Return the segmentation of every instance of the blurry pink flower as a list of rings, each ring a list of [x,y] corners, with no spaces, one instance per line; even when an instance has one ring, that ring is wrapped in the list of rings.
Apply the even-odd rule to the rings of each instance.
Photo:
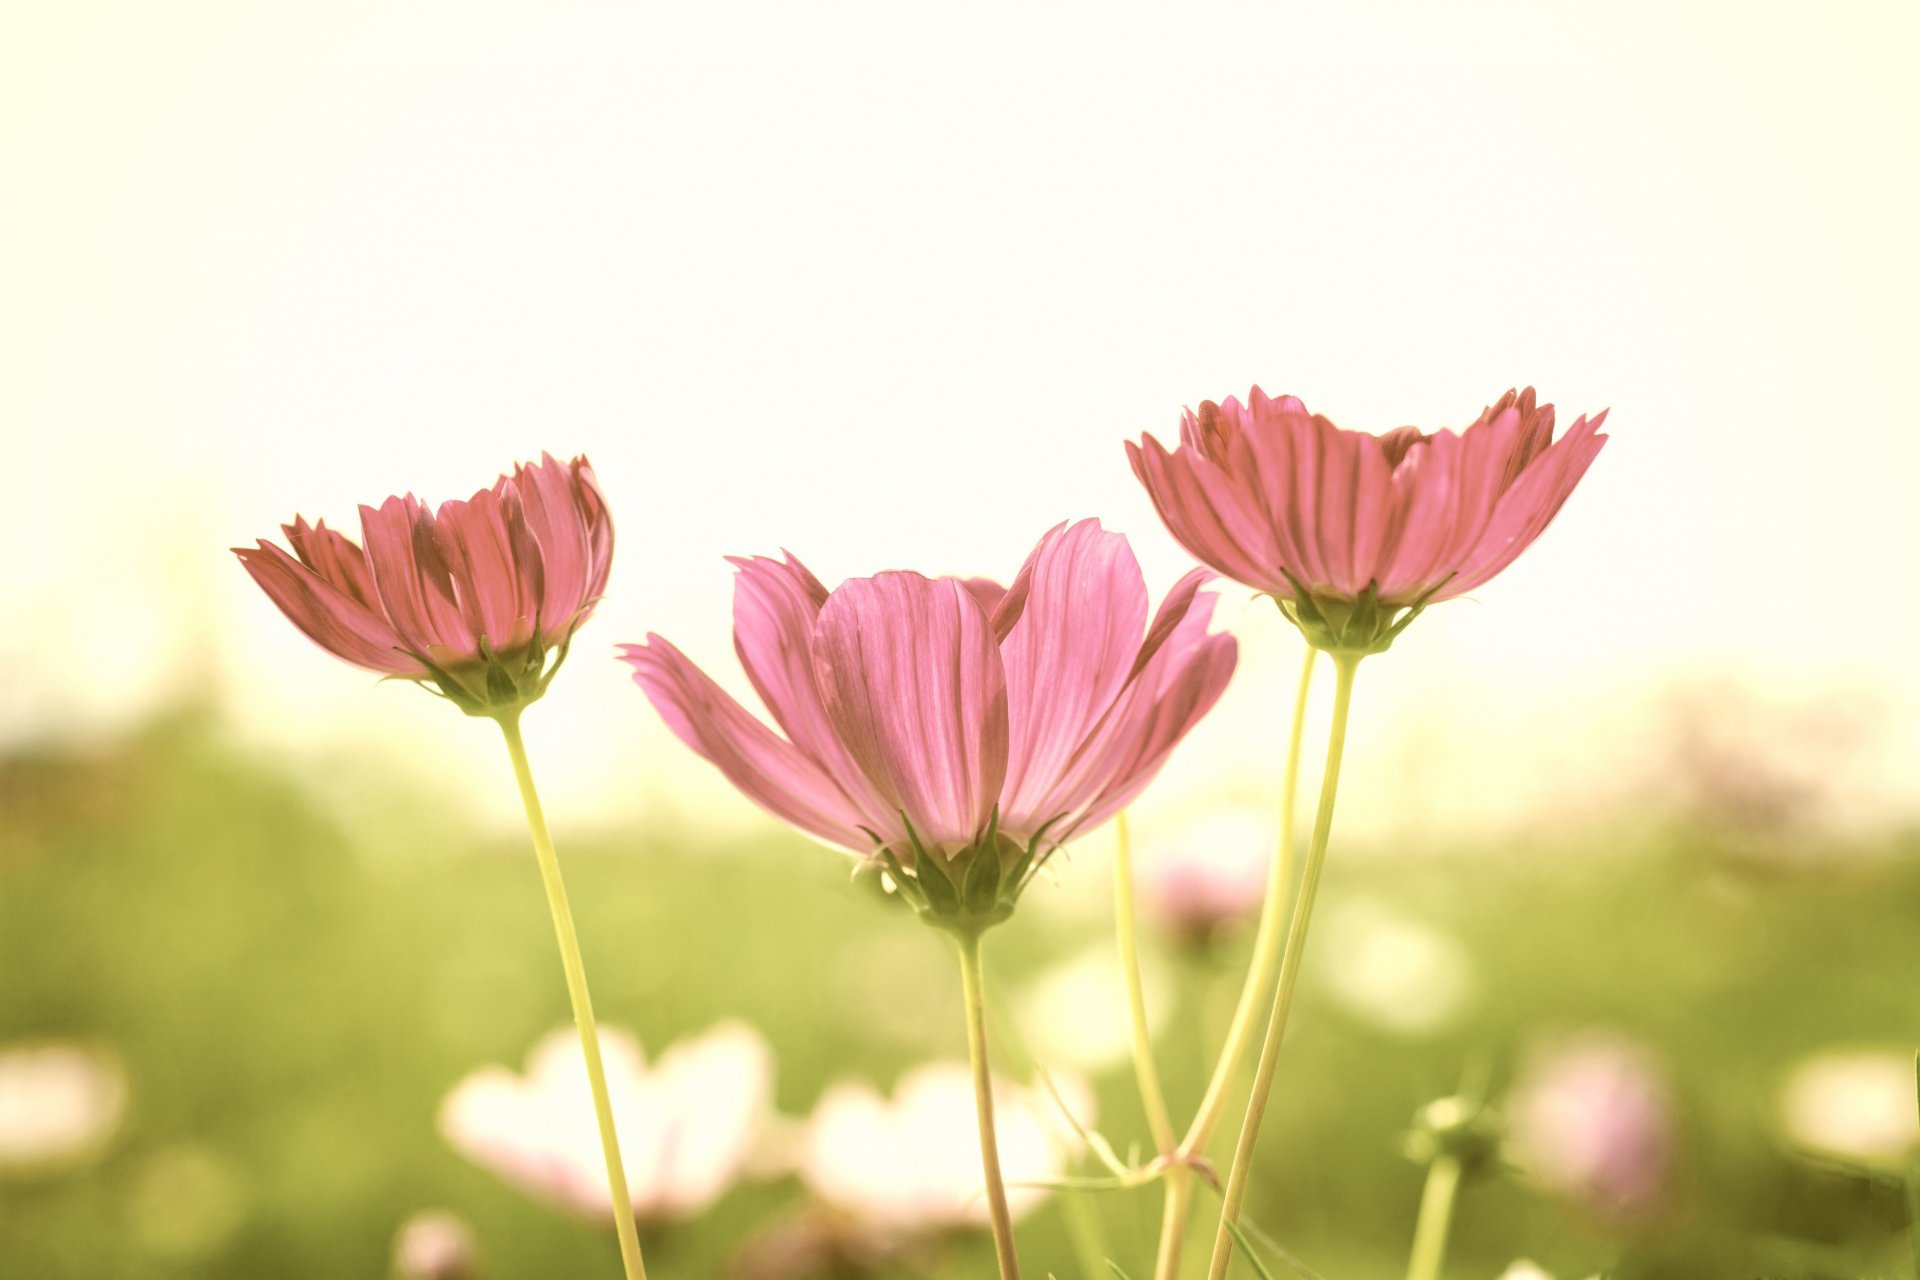
[[[901,1077],[890,1100],[866,1084],[844,1083],[829,1088],[809,1118],[798,1161],[798,1174],[807,1188],[861,1231],[883,1240],[942,1230],[988,1227],[988,1207],[984,1197],[972,1079],[967,1065],[958,1062],[921,1065]],[[1063,1178],[1076,1140],[1050,1094],[995,1080],[995,1126],[1011,1212],[1017,1218],[1039,1206],[1050,1193],[1043,1187],[1016,1185]],[[1094,1101],[1083,1085],[1069,1077],[1055,1082],[1082,1128],[1095,1123]]]
[[[1171,533],[1194,555],[1225,575],[1277,598],[1320,648],[1382,650],[1411,618],[1393,615],[1470,592],[1503,570],[1546,528],[1607,439],[1597,432],[1607,414],[1581,418],[1555,442],[1553,406],[1536,406],[1534,390],[1510,391],[1463,432],[1425,433],[1407,426],[1380,436],[1338,428],[1293,397],[1269,398],[1256,386],[1245,405],[1232,398],[1183,415],[1180,447],[1170,452],[1151,435],[1127,444],[1130,462]]]
[[[1508,1103],[1508,1139],[1512,1159],[1540,1183],[1606,1218],[1642,1218],[1658,1206],[1672,1159],[1673,1121],[1665,1078],[1645,1051],[1630,1042],[1596,1034],[1551,1048],[1533,1059],[1515,1086]]]
[[[716,1201],[742,1175],[771,1107],[772,1053],[757,1031],[733,1021],[669,1048],[649,1070],[637,1042],[621,1032],[601,1029],[603,1055],[635,1217],[643,1221],[666,1221],[697,1215]],[[587,1218],[611,1220],[613,1207],[582,1051],[572,1030],[561,1030],[543,1039],[531,1053],[524,1077],[499,1067],[487,1067],[461,1081],[442,1104],[439,1120],[442,1134],[455,1149],[528,1195]]]
[[[472,1231],[460,1217],[442,1210],[428,1210],[413,1215],[402,1225],[394,1240],[392,1268],[397,1280],[468,1280],[475,1273],[476,1249]]]
[[[1125,539],[1091,520],[1057,527],[1044,536],[1009,589],[987,579],[930,578],[904,571],[848,580],[830,594],[798,560],[736,559],[735,638],[740,661],[784,736],[765,726],[659,635],[623,650],[638,683],[673,731],[764,809],[823,840],[866,855],[887,851],[910,865],[914,841],[950,857],[977,846],[994,823],[1002,840],[1030,848],[1043,834],[1049,848],[1114,814],[1143,789],[1181,738],[1213,706],[1232,672],[1237,649],[1231,636],[1207,634],[1214,597],[1199,590],[1207,574],[1191,572],[1169,593],[1149,627],[1144,579]]]
[[[1146,912],[1166,931],[1187,942],[1203,942],[1225,926],[1255,918],[1264,903],[1273,837],[1270,821],[1260,814],[1226,811],[1189,824],[1171,840],[1144,845],[1137,872],[1140,901]]]
[[[234,551],[252,577],[302,632],[340,659],[385,675],[433,682],[470,711],[526,701],[545,689],[547,654],[564,649],[605,589],[614,539],[607,508],[584,456],[565,464],[545,455],[464,501],[447,501],[435,511],[410,494],[360,509],[364,549],[336,530],[298,518],[283,529],[293,554],[268,540]]]

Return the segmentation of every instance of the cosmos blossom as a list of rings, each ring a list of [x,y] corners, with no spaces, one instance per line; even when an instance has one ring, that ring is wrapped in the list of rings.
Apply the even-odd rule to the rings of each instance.
[[[605,502],[584,456],[565,464],[545,454],[467,499],[430,507],[410,494],[360,508],[362,542],[301,516],[282,528],[289,548],[261,539],[256,547],[233,549],[247,571],[295,626],[336,657],[379,674],[435,683],[457,701],[485,706],[534,697],[544,687],[546,655],[564,648],[605,590],[614,536]]]
[[[988,1208],[981,1194],[972,1081],[965,1063],[929,1063],[903,1074],[889,1099],[863,1083],[842,1082],[828,1089],[806,1122],[796,1169],[804,1185],[855,1228],[883,1239],[988,1225]],[[1039,1184],[1066,1176],[1077,1141],[1059,1106],[1071,1106],[1074,1121],[1084,1128],[1095,1123],[1093,1094],[1075,1077],[1064,1074],[1053,1081],[1060,1103],[1040,1089],[1023,1088],[995,1077],[996,1127],[1006,1177],[1016,1185],[1008,1192],[1012,1214],[1021,1218],[1044,1202],[1049,1192]]]
[[[1382,435],[1341,429],[1291,395],[1271,399],[1255,386],[1247,401],[1205,402],[1182,418],[1179,446],[1170,451],[1151,435],[1126,445],[1132,466],[1170,532],[1197,558],[1224,575],[1284,601],[1313,640],[1315,622],[1330,623],[1330,643],[1391,640],[1392,614],[1463,595],[1485,583],[1514,561],[1547,527],[1608,438],[1599,432],[1607,414],[1580,418],[1556,441],[1554,406],[1537,404],[1534,390],[1509,391],[1463,431],[1400,428]],[[1362,612],[1360,635],[1347,626],[1354,612]]]
[[[870,856],[883,848],[905,860],[916,845],[952,856],[979,843],[991,827],[1014,843],[1059,842],[1110,817],[1143,789],[1181,739],[1215,703],[1234,669],[1234,639],[1207,633],[1215,597],[1199,590],[1208,575],[1196,570],[1175,585],[1149,623],[1145,582],[1126,539],[1089,520],[1048,531],[1008,588],[987,579],[931,578],[903,571],[849,580],[830,593],[797,559],[736,558],[735,637],[737,654],[778,730],[752,715],[667,641],[656,635],[622,650],[637,682],[676,735],[769,812],[825,841]]]
[[[764,1038],[746,1025],[731,1021],[669,1048],[650,1066],[634,1038],[610,1028],[601,1033],[609,1089],[615,1104],[634,1216],[655,1223],[694,1216],[706,1210],[741,1176],[772,1106],[773,1058]],[[442,1103],[440,1130],[453,1148],[526,1194],[588,1219],[611,1220],[614,1212],[581,1049],[571,1030],[560,1030],[541,1040],[530,1055],[524,1075],[497,1066],[484,1068],[461,1081]]]

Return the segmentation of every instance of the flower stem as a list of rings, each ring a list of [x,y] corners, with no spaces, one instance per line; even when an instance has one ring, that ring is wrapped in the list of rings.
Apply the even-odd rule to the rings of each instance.
[[[1297,685],[1283,781],[1278,835],[1253,949],[1254,955],[1208,1087],[1179,1150],[1185,1156],[1202,1156],[1224,1114],[1228,1095],[1250,1042],[1257,1015],[1280,959],[1281,945],[1291,894],[1295,844],[1294,832],[1298,787],[1298,772],[1308,700],[1319,651],[1310,646],[1306,649]],[[1193,1177],[1184,1166],[1169,1168],[1155,1280],[1176,1280],[1194,1191]]]
[[[1408,1280],[1440,1280],[1453,1209],[1461,1179],[1462,1167],[1456,1156],[1440,1155],[1430,1164],[1418,1216],[1407,1275]]]
[[[1114,889],[1116,934],[1120,961],[1128,994],[1132,1028],[1133,1063],[1156,1154],[1167,1155],[1173,1152],[1175,1135],[1154,1059],[1139,960],[1138,937],[1129,832],[1125,813],[1116,816],[1115,884]]]
[[[1229,1224],[1237,1223],[1251,1169],[1253,1151],[1264,1115],[1297,982],[1319,881],[1324,865],[1337,792],[1355,672],[1362,655],[1335,652],[1336,692],[1319,802],[1298,901],[1286,939],[1278,981],[1252,1089],[1228,1180],[1209,1273],[1210,1280],[1224,1280],[1234,1244]]]
[[[498,718],[512,762],[551,911],[570,1000],[583,1051],[607,1167],[617,1235],[627,1280],[645,1280],[646,1274],[635,1225],[632,1203],[618,1142],[586,976],[568,900],[557,857],[531,773],[519,725],[520,707],[499,714]]]
[[[993,1104],[992,1080],[987,1050],[980,934],[976,931],[956,932],[968,1026],[968,1035],[984,1180],[1001,1280],[1019,1280],[1020,1272],[1013,1238],[1012,1223],[1000,1167]]]

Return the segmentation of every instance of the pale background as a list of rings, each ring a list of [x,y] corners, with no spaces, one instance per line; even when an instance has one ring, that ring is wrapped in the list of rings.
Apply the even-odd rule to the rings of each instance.
[[[1904,4],[1365,5],[329,5],[18,5],[0,19],[0,399],[10,493],[0,510],[0,730],[9,741],[110,734],[165,706],[211,695],[245,735],[345,796],[355,776],[396,764],[486,817],[516,813],[490,728],[324,657],[280,618],[226,553],[300,512],[341,522],[393,490],[461,497],[541,448],[593,457],[620,531],[610,596],[529,729],[551,806],[574,821],[673,816],[752,826],[765,821],[668,736],[610,656],[615,643],[662,631],[735,687],[725,555],[791,547],[830,582],[890,566],[1009,576],[1046,526],[1094,513],[1131,535],[1157,592],[1187,566],[1129,473],[1122,438],[1174,431],[1180,406],[1264,385],[1357,427],[1461,425],[1512,383],[1534,382],[1566,415],[1611,406],[1613,441],[1549,534],[1477,600],[1436,609],[1363,674],[1341,829],[1351,839],[1560,822],[1663,790],[1676,698],[1742,755],[1822,792],[1822,820],[1876,822],[1920,811],[1915,401],[1920,7]],[[1299,642],[1237,588],[1223,616],[1244,640],[1242,675],[1146,805],[1164,815],[1269,791]]]

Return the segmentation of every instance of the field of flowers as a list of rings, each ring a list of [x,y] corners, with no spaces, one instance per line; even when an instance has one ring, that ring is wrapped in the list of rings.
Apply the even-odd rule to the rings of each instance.
[[[518,1277],[617,1275],[616,1245],[605,1221],[517,1191],[491,1162],[448,1141],[444,1107],[461,1082],[494,1063],[520,1073],[529,1050],[569,1020],[534,867],[521,841],[476,836],[396,779],[352,776],[365,805],[342,814],[223,737],[217,716],[195,711],[85,753],[16,753],[0,772],[0,1026],[0,1275],[34,1278],[385,1276],[402,1226],[427,1211],[453,1215],[453,1251],[404,1274]],[[1248,1219],[1319,1276],[1403,1275],[1424,1175],[1404,1150],[1416,1112],[1472,1076],[1505,1118],[1502,1153],[1461,1189],[1447,1275],[1494,1277],[1523,1257],[1556,1276],[1905,1276],[1910,1268],[1902,1178],[1915,1153],[1910,1050],[1917,852],[1912,835],[1815,848],[1752,841],[1722,815],[1679,824],[1625,812],[1605,825],[1492,849],[1432,849],[1412,863],[1362,848],[1328,868],[1322,917],[1248,1200]],[[664,1276],[982,1276],[995,1265],[987,1232],[877,1197],[840,1204],[801,1128],[837,1087],[856,1100],[966,1052],[949,950],[870,884],[848,885],[845,864],[795,836],[717,847],[693,831],[578,830],[558,825],[602,1024],[638,1035],[652,1056],[726,1021],[754,1029],[769,1057],[752,1157],[716,1180],[700,1214],[645,1227],[648,1264]],[[994,1024],[1010,1077],[1036,1056],[1084,1083],[1117,1152],[1152,1149],[1115,1015],[1109,837],[1094,837],[993,936]],[[1142,942],[1164,1087],[1178,1110],[1194,1106],[1248,957],[1247,894],[1222,894],[1218,928],[1153,910],[1154,863],[1179,858],[1141,837]],[[1052,1192],[1017,1222],[1032,1273],[1096,1277],[1109,1256],[1137,1277],[1152,1267],[1158,1190]],[[933,1122],[909,1168],[977,1173],[970,1129]],[[49,1045],[76,1049],[111,1075],[108,1087],[44,1055]],[[1072,1143],[1058,1148],[1061,1172],[1099,1178],[1100,1164]]]

